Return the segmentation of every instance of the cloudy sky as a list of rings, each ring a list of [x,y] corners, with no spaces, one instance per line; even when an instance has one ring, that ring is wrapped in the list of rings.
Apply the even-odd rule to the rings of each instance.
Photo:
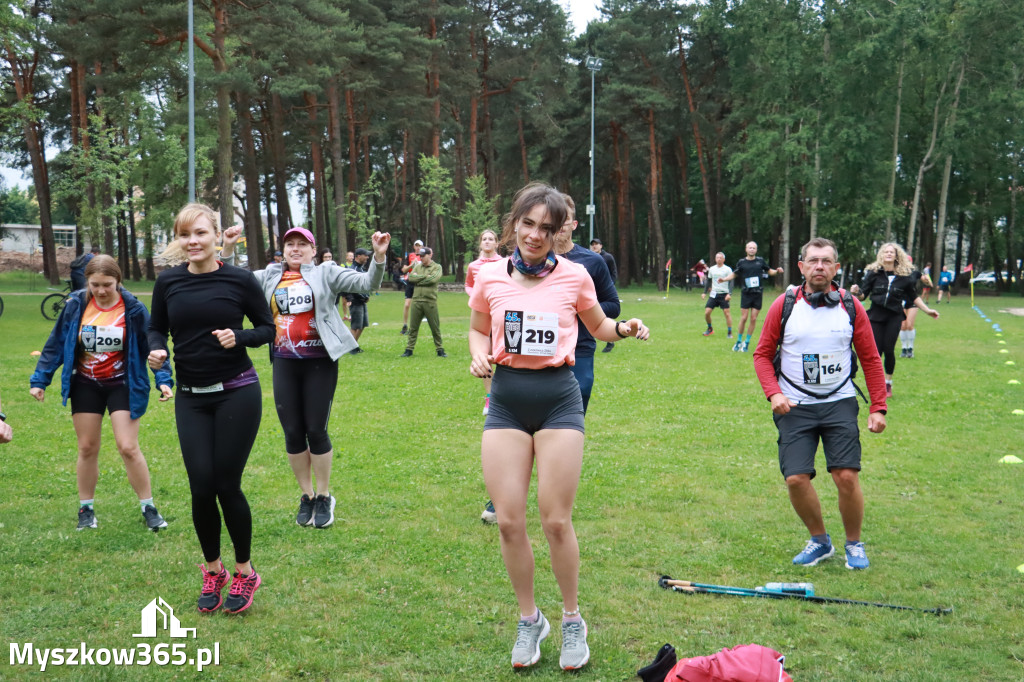
[[[598,0],[560,0],[560,2],[567,10],[576,35],[582,33],[589,21],[599,18],[598,8],[599,4]]]

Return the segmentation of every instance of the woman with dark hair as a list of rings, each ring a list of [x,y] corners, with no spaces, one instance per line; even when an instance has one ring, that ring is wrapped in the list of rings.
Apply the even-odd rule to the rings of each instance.
[[[529,667],[540,659],[540,645],[550,632],[550,625],[538,608],[534,596],[534,558],[526,527],[526,507],[532,471],[536,465],[538,500],[542,526],[549,545],[552,568],[563,598],[561,668],[573,671],[588,663],[587,627],[581,616],[578,601],[579,549],[572,521],[572,510],[582,467],[584,436],[584,412],[579,386],[570,368],[574,361],[577,332],[577,314],[595,338],[611,342],[631,336],[645,340],[650,334],[639,318],[620,323],[606,317],[598,303],[594,286],[586,270],[555,254],[553,245],[569,211],[562,193],[549,186],[535,182],[519,190],[503,225],[502,244],[514,249],[510,257],[481,266],[470,300],[471,314],[469,344],[472,360],[469,372],[481,378],[493,375],[490,407],[484,426],[481,451],[484,479],[496,511],[502,555],[520,610],[516,642],[512,651],[512,667]]]
[[[30,394],[41,402],[57,368],[62,365],[61,394],[64,405],[70,399],[73,422],[78,442],[76,474],[79,495],[78,530],[97,527],[94,500],[99,473],[98,461],[103,414],[108,412],[118,451],[123,460],[129,481],[137,495],[147,528],[155,532],[168,525],[154,505],[148,467],[138,441],[140,419],[148,407],[150,385],[147,371],[149,314],[145,306],[121,286],[122,274],[117,262],[108,255],[96,255],[84,268],[86,287],[70,295],[44,347],[30,381]],[[152,367],[163,401],[170,399],[173,383],[169,364],[165,361]]]
[[[940,314],[928,306],[918,293],[919,272],[913,269],[908,254],[896,243],[885,243],[878,250],[876,261],[866,267],[862,283],[851,286],[850,292],[862,301],[870,296],[871,306],[868,310],[878,352],[883,357],[887,398],[892,396],[893,375],[895,368],[895,344],[906,316],[905,309],[914,306],[937,320]]]
[[[245,349],[269,343],[274,338],[274,325],[270,310],[254,276],[247,270],[222,263],[216,256],[220,234],[215,211],[201,204],[188,204],[176,215],[173,233],[176,239],[164,253],[165,259],[185,261],[160,273],[154,287],[149,334],[151,368],[167,362],[168,334],[174,340],[174,364],[179,383],[174,406],[178,437],[192,495],[192,518],[206,564],[201,565],[203,584],[198,603],[199,612],[215,611],[223,603],[225,612],[238,613],[250,607],[261,580],[251,563],[252,519],[250,507],[241,487],[242,475],[261,422],[262,394],[258,377]],[[227,600],[221,597],[229,576],[220,558],[221,513],[235,549],[235,570]],[[242,329],[246,318],[252,323],[253,329]]]

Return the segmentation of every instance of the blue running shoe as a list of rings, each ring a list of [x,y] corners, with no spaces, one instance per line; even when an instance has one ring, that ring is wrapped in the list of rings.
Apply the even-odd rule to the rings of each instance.
[[[732,349],[733,352],[740,352],[741,346],[742,348],[742,342],[741,340],[737,340]]]
[[[740,350],[745,353],[749,351],[749,341],[744,341],[742,345]]]
[[[870,563],[866,555],[863,541],[854,543],[847,543],[845,547],[846,559],[846,568],[853,570],[862,570],[868,568]]]
[[[797,555],[793,558],[792,563],[796,565],[801,565],[810,567],[816,565],[823,560],[831,557],[835,554],[835,549],[829,538],[827,544],[823,544],[816,542],[812,539],[808,541],[804,549]]]

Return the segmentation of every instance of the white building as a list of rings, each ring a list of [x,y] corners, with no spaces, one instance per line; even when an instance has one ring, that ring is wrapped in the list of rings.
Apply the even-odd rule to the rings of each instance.
[[[2,237],[0,241],[0,250],[33,254],[41,251],[41,226],[26,224],[5,224],[0,226],[0,233]],[[53,230],[56,246],[74,247],[76,243],[76,225],[53,225]]]

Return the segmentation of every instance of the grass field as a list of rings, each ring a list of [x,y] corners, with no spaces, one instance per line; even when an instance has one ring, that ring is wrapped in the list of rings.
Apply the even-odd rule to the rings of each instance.
[[[872,567],[863,573],[846,570],[840,557],[799,571],[790,561],[807,537],[789,503],[776,461],[776,433],[748,355],[733,354],[718,310],[715,335],[704,339],[700,296],[673,291],[667,299],[650,288],[623,291],[623,316],[639,316],[653,329],[650,343],[627,341],[597,358],[582,480],[574,518],[582,550],[580,602],[590,625],[591,663],[578,677],[593,680],[628,680],[668,641],[685,657],[753,641],[780,650],[794,680],[1024,680],[1024,621],[1021,493],[1024,465],[998,464],[1000,456],[1021,453],[1024,400],[1024,360],[1024,319],[998,311],[1022,303],[1018,298],[980,298],[977,303],[1004,331],[1000,338],[962,296],[942,308],[940,321],[919,316],[916,360],[899,360],[887,428],[880,436],[864,432],[865,539]],[[29,397],[27,381],[51,325],[38,312],[41,295],[4,295],[0,388],[15,440],[0,450],[0,641],[47,647],[129,648],[141,643],[185,642],[190,657],[198,647],[219,646],[220,664],[198,673],[188,667],[47,667],[56,679],[559,680],[557,626],[536,668],[516,675],[508,663],[518,611],[498,550],[498,530],[478,521],[486,497],[479,468],[482,387],[468,372],[466,297],[457,293],[440,296],[447,360],[438,359],[425,333],[413,359],[401,359],[401,294],[388,292],[371,298],[362,355],[343,358],[331,426],[336,452],[333,480],[337,520],[332,529],[299,528],[293,523],[298,497],[273,405],[266,350],[252,352],[265,391],[262,427],[243,482],[254,513],[254,562],[265,580],[253,608],[241,617],[196,614],[200,553],[191,522],[187,481],[178,450],[172,405],[151,401],[139,438],[150,465],[157,505],[171,526],[157,536],[147,532],[106,426],[94,532],[76,532],[75,442],[69,409],[61,406],[57,381],[41,405]],[[812,581],[821,595],[924,607],[953,606],[949,617],[862,607],[668,593],[656,585],[664,573],[680,579],[752,587],[771,581]],[[196,640],[140,640],[140,610],[159,595],[170,604],[184,626],[197,628]],[[558,594],[534,507],[529,521],[538,563],[537,602],[557,624]],[[829,531],[842,542],[834,485],[825,475],[817,479]],[[0,665],[1,679],[37,679],[38,666],[12,665],[7,655]],[[0,292],[25,291],[24,282],[0,279]],[[225,560],[233,560],[225,532]]]

